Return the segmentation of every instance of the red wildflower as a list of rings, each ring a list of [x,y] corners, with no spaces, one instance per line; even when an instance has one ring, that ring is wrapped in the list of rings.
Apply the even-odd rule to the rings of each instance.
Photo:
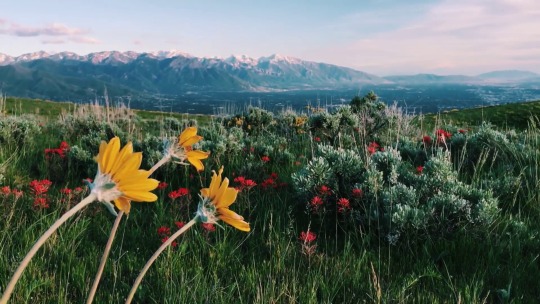
[[[175,224],[178,229],[180,229],[185,226],[185,223],[181,221],[176,221]]]
[[[214,232],[216,228],[215,228],[214,224],[210,223],[202,223],[202,227],[207,231],[210,232]]]
[[[84,189],[81,187],[77,187],[73,189],[73,190],[76,196],[77,195],[78,195],[82,193],[83,191],[84,193]]]
[[[261,183],[261,186],[265,189],[271,187],[275,187],[277,185],[274,179],[270,178],[266,179]]]
[[[331,190],[328,186],[324,185],[322,185],[319,190],[319,192],[322,196],[326,196],[331,194]]]
[[[161,240],[162,243],[164,243],[168,241],[169,240],[169,236],[164,236]],[[178,244],[177,241],[173,241],[170,245],[171,247],[176,248]]]
[[[466,134],[467,132],[467,131],[463,129],[459,129],[458,132],[462,134]]]
[[[418,175],[422,174],[424,168],[423,166],[419,166],[415,168],[417,169],[416,170],[417,174],[420,174]]]
[[[437,139],[437,143],[446,143],[446,139],[450,139],[452,135],[451,133],[446,131],[442,129],[438,129],[436,132]]]
[[[11,190],[9,186],[5,186],[1,188],[0,191],[4,196],[6,196],[10,194],[11,192]]]
[[[164,182],[160,182],[157,187],[157,189],[161,190],[165,189],[168,185],[168,183]]]
[[[270,158],[269,157],[265,155],[266,156],[262,156],[261,159],[262,161],[266,163],[270,161]]]
[[[47,198],[43,197],[36,197],[33,204],[34,208],[45,209],[49,208],[49,207],[48,203]]]
[[[60,190],[61,193],[65,195],[70,195],[72,193],[72,189],[68,188],[64,188]]]
[[[324,204],[324,202],[321,197],[317,196],[314,196],[310,202],[310,205],[312,209],[316,210],[320,209],[318,208]]]
[[[314,141],[317,142],[321,142],[321,138],[319,137],[314,137]]]
[[[242,176],[239,176],[234,179],[234,182],[238,183],[239,185],[235,187],[238,191],[243,191],[241,190],[247,189],[249,190],[253,187],[257,185],[254,181],[250,179],[246,179],[246,178]]]
[[[427,145],[428,145],[432,143],[432,138],[430,136],[426,135],[424,136],[423,137],[422,142]]]
[[[12,194],[15,198],[15,200],[18,200],[21,196],[22,198],[23,193],[22,191],[17,189],[13,189],[11,192]]]
[[[368,146],[367,150],[370,154],[371,155],[375,154],[376,152],[380,150],[380,146],[379,144],[375,142],[371,142]]]
[[[69,149],[70,147],[68,143],[64,141],[62,141],[59,146],[59,150],[60,149],[65,151]]]
[[[179,188],[178,190],[174,191],[172,191],[168,194],[169,198],[173,199],[173,200],[183,196],[186,196],[189,192],[187,188]]]
[[[45,155],[47,159],[49,159],[55,154],[62,158],[66,157],[65,156],[65,153],[70,149],[69,144],[68,144],[64,141],[63,141],[58,148],[49,148],[45,149]]]
[[[357,197],[358,198],[363,196],[363,192],[362,190],[358,188],[354,188],[352,191],[352,195],[353,197]]]
[[[301,232],[299,239],[301,242],[306,243],[311,243],[315,241],[317,237],[318,236],[314,233],[310,231],[306,231],[308,232]]]
[[[340,198],[337,202],[338,208],[338,212],[344,212],[350,209],[350,201],[346,198]]]
[[[162,226],[157,229],[157,231],[158,235],[162,236],[166,235],[170,235],[171,233],[170,228],[166,226]]]
[[[34,193],[34,195],[38,196],[47,193],[47,192],[49,188],[52,184],[52,182],[48,180],[43,180],[37,181],[39,180],[34,180],[29,184],[31,188],[31,189]]]

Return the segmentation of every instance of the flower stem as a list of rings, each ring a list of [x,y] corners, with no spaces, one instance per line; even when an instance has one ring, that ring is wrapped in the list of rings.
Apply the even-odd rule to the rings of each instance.
[[[150,267],[157,258],[161,253],[166,248],[179,236],[186,231],[193,225],[197,222],[199,216],[195,216],[192,220],[185,225],[178,231],[171,236],[166,242],[161,245],[147,262],[136,279],[131,289],[127,299],[125,303],[127,304],[131,303],[135,293],[143,278],[146,273]]]
[[[152,175],[158,168],[168,162],[170,159],[171,158],[170,155],[166,155],[155,164],[148,172],[148,176]]]
[[[59,218],[38,240],[33,246],[27,254],[15,272],[6,288],[2,297],[0,300],[0,304],[6,304],[10,297],[18,280],[29,263],[33,257],[49,237],[68,219],[80,210],[94,201],[96,198],[95,194],[91,193],[91,194],[76,205]]]
[[[120,222],[124,212],[120,211],[118,214],[111,230],[109,238],[105,248],[101,260],[93,285],[89,293],[86,304],[90,304],[92,303],[99,284],[100,280],[102,274],[114,239]]]

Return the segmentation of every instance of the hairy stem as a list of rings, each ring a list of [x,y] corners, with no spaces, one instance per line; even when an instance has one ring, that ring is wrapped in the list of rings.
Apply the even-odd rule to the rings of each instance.
[[[111,230],[109,238],[103,253],[99,267],[92,287],[89,293],[86,304],[90,304],[92,303],[100,281],[100,279],[107,261],[111,247],[113,242],[122,217],[124,213],[122,210],[118,214]]]
[[[9,283],[6,288],[2,297],[0,300],[0,304],[7,304],[17,282],[25,269],[33,257],[49,237],[68,219],[80,210],[94,201],[96,198],[95,194],[91,193],[91,194],[80,202],[63,215],[43,234],[33,246],[27,254],[15,272]]]

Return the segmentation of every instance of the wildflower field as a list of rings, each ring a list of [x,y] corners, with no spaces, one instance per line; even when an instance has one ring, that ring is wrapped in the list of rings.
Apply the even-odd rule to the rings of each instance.
[[[332,111],[310,107],[303,112],[285,111],[277,115],[255,106],[229,115],[202,117],[136,112],[124,107],[75,106],[67,108],[38,101],[43,110],[28,109],[27,99],[8,109],[5,98],[0,101],[0,285],[1,303],[443,303],[540,303],[540,120],[534,111],[501,125],[466,120],[462,115],[457,123],[440,116],[407,115],[402,109],[384,104],[373,93],[352,99],[350,105]]]

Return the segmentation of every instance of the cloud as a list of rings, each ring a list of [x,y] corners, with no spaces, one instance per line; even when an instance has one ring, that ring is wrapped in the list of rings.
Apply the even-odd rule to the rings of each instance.
[[[375,70],[390,72],[408,71],[427,72],[462,72],[475,73],[496,68],[526,68],[532,66],[540,67],[540,57],[532,55],[540,53],[540,1],[532,0],[445,0],[428,8],[421,17],[398,28],[366,35],[349,44],[342,50],[336,51],[356,58],[355,68],[369,68],[378,74]]]
[[[66,41],[61,39],[52,39],[48,40],[42,40],[42,43],[45,44],[62,44],[66,43]]]
[[[76,37],[71,37],[69,40],[73,42],[84,44],[99,44],[102,42],[97,39],[90,37],[84,37],[74,36]]]
[[[1,32],[8,35],[22,37],[49,36],[71,36],[84,34],[88,32],[88,31],[76,28],[71,28],[59,23],[54,23],[40,27],[23,26],[19,24],[9,22],[3,21],[5,22],[0,23],[1,25],[8,24],[10,25],[6,28],[2,29]]]
[[[82,29],[74,27],[70,27],[60,23],[55,23],[49,24],[39,27],[23,25],[2,19],[0,19],[0,34],[18,37],[65,37],[71,42],[87,44],[95,44],[100,43],[99,40],[84,35],[89,34],[89,30]],[[57,44],[66,43],[65,39],[58,38],[56,39],[48,39],[42,40],[42,43],[47,44]]]

